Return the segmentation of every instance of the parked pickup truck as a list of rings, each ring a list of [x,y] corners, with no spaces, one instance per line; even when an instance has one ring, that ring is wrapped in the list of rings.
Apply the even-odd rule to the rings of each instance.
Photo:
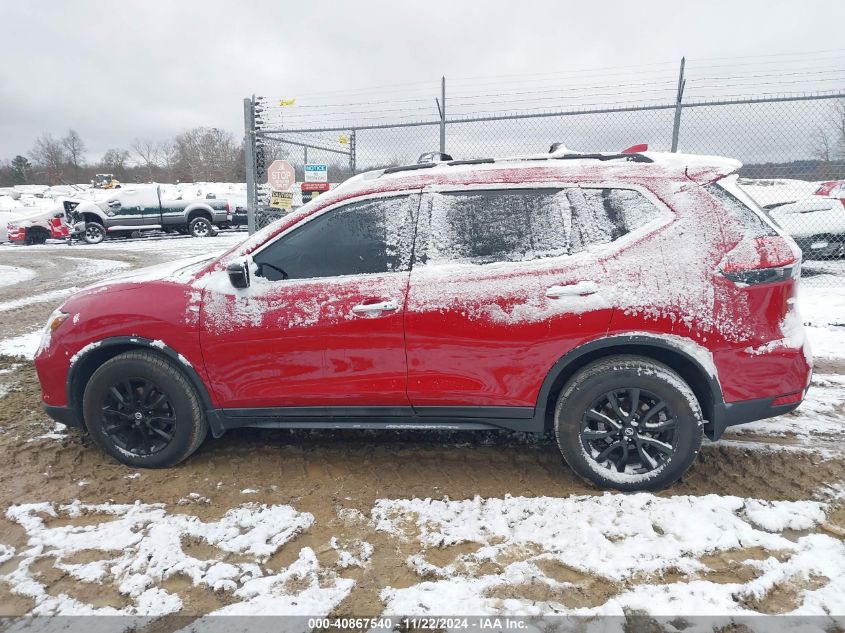
[[[233,220],[228,200],[206,199],[196,199],[186,200],[161,198],[161,188],[149,186],[133,190],[123,189],[102,201],[82,203],[74,210],[76,229],[87,244],[101,243],[107,235],[127,236],[137,231],[156,229],[190,234],[196,237],[213,236],[218,228],[228,228]]]

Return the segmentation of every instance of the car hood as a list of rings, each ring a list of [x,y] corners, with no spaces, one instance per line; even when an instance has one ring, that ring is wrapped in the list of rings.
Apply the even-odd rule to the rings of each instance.
[[[37,210],[27,210],[21,209],[22,212],[14,212],[0,214],[0,219],[5,220],[5,224],[19,225],[19,224],[31,221],[48,219],[62,210],[58,208],[44,209],[42,208]]]
[[[164,263],[134,270],[114,276],[86,287],[79,294],[91,294],[124,290],[141,284],[154,283],[167,283],[183,285],[189,285],[195,280],[202,269],[215,258],[204,254],[199,256]]]

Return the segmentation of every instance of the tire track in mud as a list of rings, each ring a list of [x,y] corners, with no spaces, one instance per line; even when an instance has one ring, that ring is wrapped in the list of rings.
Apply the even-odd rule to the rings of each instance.
[[[219,520],[229,509],[246,502],[289,505],[315,516],[313,527],[282,547],[266,564],[268,569],[282,568],[297,558],[302,547],[311,547],[324,567],[356,582],[348,596],[334,609],[335,614],[378,614],[383,607],[380,596],[385,587],[403,588],[426,580],[408,566],[407,557],[419,553],[420,543],[376,531],[368,519],[376,499],[422,497],[463,499],[475,497],[597,495],[602,493],[580,480],[565,466],[553,440],[510,433],[469,433],[293,431],[242,430],[208,442],[188,461],[172,469],[135,471],[115,462],[73,429],[60,440],[37,439],[53,426],[38,408],[38,386],[32,363],[0,357],[0,368],[14,366],[15,388],[0,398],[0,451],[6,457],[0,464],[0,511],[13,504],[38,501],[99,503],[164,502],[172,512],[192,514],[204,521]],[[697,461],[683,479],[660,496],[717,494],[778,500],[810,499],[822,487],[840,480],[845,469],[845,457],[829,458],[808,451],[751,449],[733,442],[704,445]],[[336,551],[329,545],[333,536],[343,542],[365,541],[375,547],[368,566],[340,568]],[[185,597],[186,611],[204,612],[226,602],[223,595],[211,600],[175,581],[170,588]],[[0,542],[18,548],[25,546],[25,534],[18,525],[0,518]],[[467,553],[457,549],[429,554],[448,560]],[[502,597],[533,591],[531,587],[501,588]],[[15,599],[11,608],[26,611],[28,602]],[[596,579],[585,577],[585,592]],[[0,597],[9,593],[0,586]]]

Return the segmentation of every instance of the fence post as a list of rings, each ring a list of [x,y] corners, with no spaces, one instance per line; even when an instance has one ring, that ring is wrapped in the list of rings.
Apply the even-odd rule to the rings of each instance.
[[[446,153],[446,99],[445,76],[441,76],[441,86],[440,113],[440,153]]]
[[[255,233],[256,227],[256,183],[255,152],[256,148],[254,98],[244,98],[244,125],[245,129],[244,146],[245,166],[247,197],[247,210],[248,230],[249,234]]]
[[[681,117],[682,107],[682,100],[685,84],[684,72],[685,66],[685,57],[682,57],[680,65],[674,117],[672,135],[671,152],[677,152]]]
[[[352,176],[356,175],[356,130],[353,128],[350,133],[349,144],[349,164]]]

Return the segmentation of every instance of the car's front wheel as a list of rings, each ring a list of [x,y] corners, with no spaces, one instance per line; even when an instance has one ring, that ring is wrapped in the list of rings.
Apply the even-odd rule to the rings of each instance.
[[[665,488],[678,480],[694,461],[701,445],[703,417],[697,398],[684,380],[668,366],[647,358],[635,356],[614,356],[596,361],[577,372],[562,389],[555,412],[555,428],[559,446],[565,460],[578,475],[603,488],[612,488],[624,491],[655,490]]]
[[[86,222],[83,237],[84,241],[89,244],[98,244],[105,240],[106,232],[104,226],[95,222]]]
[[[93,438],[106,452],[125,464],[135,467],[159,468],[175,465],[190,456],[201,444],[207,433],[207,424],[198,394],[181,370],[171,361],[157,354],[146,351],[131,351],[119,355],[106,362],[96,370],[86,386],[83,398],[83,412],[86,425]]]

